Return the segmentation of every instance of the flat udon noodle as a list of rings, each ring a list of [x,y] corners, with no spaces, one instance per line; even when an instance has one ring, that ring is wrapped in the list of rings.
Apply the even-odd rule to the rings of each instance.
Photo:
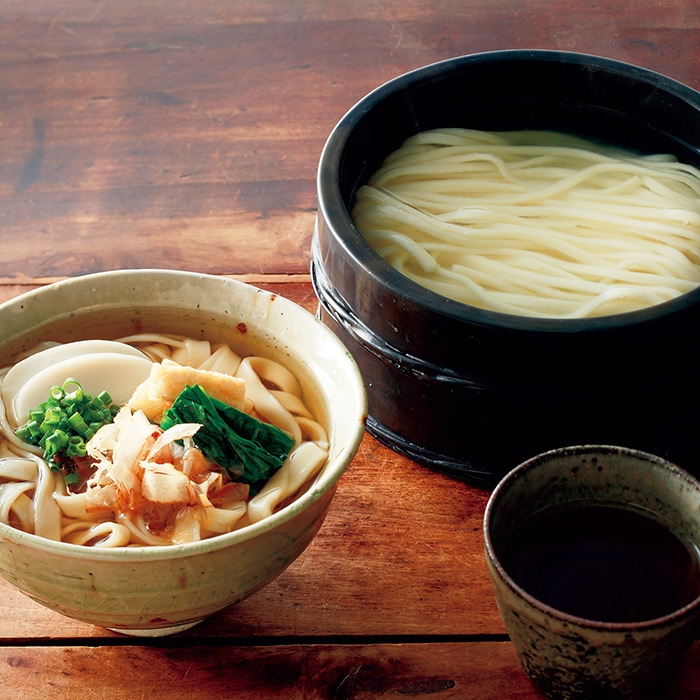
[[[167,539],[150,531],[142,515],[128,516],[90,512],[85,493],[73,494],[68,492],[61,474],[51,471],[38,448],[26,444],[17,438],[5,415],[2,397],[2,378],[7,369],[0,371],[0,521],[45,538],[98,547],[145,545],[162,545],[205,538],[245,526],[269,516],[295,496],[320,470],[328,457],[328,439],[325,430],[314,418],[303,401],[301,388],[295,376],[280,364],[262,357],[239,357],[227,344],[212,346],[206,341],[156,334],[140,334],[119,339],[123,342],[138,345],[155,363],[167,358],[192,367],[229,374],[246,380],[246,396],[251,399],[258,415],[293,435],[296,445],[282,466],[257,495],[249,500],[206,509],[206,517],[192,508],[184,517],[179,517],[174,539]],[[207,483],[202,488],[206,500]]]
[[[459,129],[438,129],[411,136],[358,191],[352,217],[359,231],[384,259],[410,279],[445,296],[474,306],[517,315],[571,318],[620,313],[667,301],[700,285],[700,171],[669,156],[642,156],[603,148],[583,140],[550,132],[504,132],[500,134]]]

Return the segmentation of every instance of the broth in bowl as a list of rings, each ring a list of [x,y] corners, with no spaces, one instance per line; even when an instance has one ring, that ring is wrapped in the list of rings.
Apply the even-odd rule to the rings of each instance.
[[[228,278],[169,270],[125,270],[88,275],[48,285],[0,305],[3,335],[0,341],[0,366],[9,368],[48,339],[63,346],[85,342],[111,345],[116,340],[146,358],[146,371],[139,377],[110,386],[121,408],[165,357],[192,372],[184,357],[190,355],[194,364],[206,363],[206,353],[213,359],[224,345],[243,362],[249,358],[268,393],[276,393],[287,380],[270,380],[257,358],[282,366],[298,380],[304,405],[327,438],[304,426],[300,431],[314,442],[327,442],[327,456],[318,472],[256,522],[244,514],[230,531],[184,542],[167,541],[171,529],[139,528],[140,533],[158,534],[157,543],[122,546],[99,546],[100,536],[81,544],[36,534],[36,522],[29,517],[27,530],[0,521],[0,575],[25,594],[54,611],[82,621],[137,636],[160,636],[178,632],[247,597],[269,583],[306,550],[324,521],[339,481],[356,452],[364,431],[366,396],[358,368],[336,336],[306,310],[283,297]],[[64,494],[65,474],[48,469],[40,471],[48,477],[41,485]],[[83,377],[85,393],[99,393],[108,374],[99,375],[96,386]],[[237,517],[221,506],[210,524]],[[31,466],[27,470],[26,496],[32,496]],[[277,394],[289,412],[299,416],[299,410]],[[146,347],[160,349],[152,358],[143,353]],[[195,518],[202,535],[209,528]],[[200,382],[212,394],[217,392],[206,382]],[[173,477],[171,468],[155,468]],[[0,489],[14,488],[10,478]],[[206,501],[200,497],[199,504],[206,511]],[[26,403],[34,403],[33,390]],[[26,405],[23,399],[12,407]]]
[[[142,333],[113,341],[84,341],[43,344],[13,365],[0,370],[0,460],[3,487],[0,491],[0,522],[54,540],[89,546],[106,547],[179,544],[206,539],[264,519],[289,500],[320,471],[328,456],[328,439],[324,429],[306,407],[298,378],[279,362],[259,356],[240,357],[229,345],[175,335]]]

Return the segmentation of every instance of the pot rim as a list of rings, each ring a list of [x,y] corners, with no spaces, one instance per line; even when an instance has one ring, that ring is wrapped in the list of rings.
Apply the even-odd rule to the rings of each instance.
[[[322,150],[316,179],[319,213],[348,258],[352,259],[361,269],[396,298],[409,298],[411,303],[441,317],[497,329],[558,334],[578,333],[584,331],[603,331],[646,324],[662,317],[672,316],[700,303],[700,287],[670,300],[640,310],[589,318],[543,318],[517,315],[483,309],[460,302],[432,291],[406,277],[386,262],[365,240],[355,226],[344,202],[337,175],[350,137],[354,129],[379,103],[415,84],[429,82],[443,74],[486,63],[526,62],[535,65],[539,63],[554,63],[631,78],[657,92],[661,91],[687,104],[696,111],[700,123],[700,92],[679,81],[649,69],[618,60],[579,52],[531,49],[506,49],[464,55],[429,64],[393,78],[368,93],[346,112],[331,132]],[[686,145],[700,153],[700,143]]]

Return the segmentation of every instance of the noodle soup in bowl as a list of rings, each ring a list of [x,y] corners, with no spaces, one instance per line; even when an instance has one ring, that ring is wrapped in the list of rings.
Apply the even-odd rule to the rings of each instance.
[[[322,317],[352,351],[365,379],[369,397],[368,430],[386,444],[430,467],[479,484],[491,485],[528,455],[572,444],[613,443],[662,455],[693,471],[697,415],[688,406],[700,388],[694,349],[700,311],[699,271],[700,93],[653,71],[604,58],[565,52],[513,50],[464,56],[421,68],[380,86],[348,111],[328,138],[319,163],[317,224],[312,247],[312,274]],[[645,277],[651,268],[685,276],[672,291],[623,289],[617,280]],[[665,228],[674,217],[684,246],[662,248],[646,232]],[[597,265],[598,249],[607,248],[612,261],[593,282],[576,278],[574,272]],[[648,173],[648,166],[691,173],[681,185]],[[584,178],[594,194],[569,184],[585,180],[574,168],[578,158],[599,175]],[[466,258],[443,260],[439,253],[463,238]],[[544,195],[536,199],[521,184],[541,177]],[[538,218],[543,210],[557,207],[565,228],[560,239],[559,221]],[[596,289],[584,302],[568,303],[578,286]],[[444,185],[451,178],[465,180],[454,193]],[[554,249],[566,265],[541,254],[543,249]],[[625,257],[639,238],[644,242],[635,258]],[[559,276],[556,284],[539,271],[547,269]],[[469,159],[469,179],[458,170]],[[581,231],[592,240],[571,242]],[[567,292],[550,298],[552,285]],[[527,150],[528,168],[516,159]],[[651,189],[634,196],[640,182]],[[554,151],[566,152],[566,160],[555,160]],[[439,237],[422,236],[439,227]],[[517,257],[528,270],[512,266]],[[431,162],[433,180],[425,176]],[[533,176],[530,161],[540,168]],[[435,267],[443,276],[430,277]]]
[[[219,477],[221,491],[206,490],[218,477],[199,470],[197,459],[188,461],[193,521],[181,529],[182,511],[163,495],[174,491],[162,478],[174,476],[168,462],[185,471],[178,460],[199,438],[187,436],[187,423],[178,424],[165,460],[158,445],[138,454],[142,474],[139,494],[130,505],[141,515],[125,528],[112,528],[131,539],[109,547],[102,530],[80,545],[83,490],[63,487],[63,474],[45,470],[44,484],[25,491],[36,500],[25,529],[19,505],[0,524],[0,574],[37,602],[70,617],[132,635],[159,636],[181,631],[254,593],[274,579],[307,548],[324,521],[340,479],[355,454],[364,430],[366,395],[356,363],[335,335],[309,313],[286,299],[234,280],[186,272],[142,270],[98,273],[53,284],[0,305],[0,322],[5,333],[0,346],[0,367],[13,367],[3,375],[5,433],[13,411],[34,400],[31,380],[24,384],[16,378],[25,355],[38,358],[37,345],[45,342],[64,351],[86,341],[123,339],[140,351],[147,346],[169,352],[161,339],[189,339],[182,348],[216,349],[238,358],[239,366],[258,366],[260,385],[292,416],[300,416],[301,433],[282,450],[269,448],[281,464],[266,484],[239,484],[245,475]],[[87,443],[88,455],[100,454],[99,466],[88,481],[88,518],[111,503],[107,486],[122,482],[110,471],[103,480],[95,476],[112,459],[117,468],[116,450],[104,450],[111,437],[94,446],[102,430],[125,430],[133,417],[150,409],[126,406]],[[124,383],[146,386],[163,367],[187,372],[187,384],[203,385],[214,398],[219,389],[207,383],[206,377],[221,380],[222,364],[215,372],[192,375],[180,365],[212,365],[213,359],[184,360],[180,350],[162,362],[152,361],[142,377],[129,364]],[[271,423],[263,394],[255,395],[254,376],[229,380],[235,386],[245,384],[245,401],[252,403],[233,418],[251,414],[258,436],[261,423]],[[41,514],[36,496],[43,488],[61,507],[59,535],[46,524],[54,516]],[[270,384],[265,367],[276,368],[295,384],[296,399],[284,398],[285,387]],[[7,472],[12,458],[26,456],[21,443],[9,447],[6,434],[0,463]],[[83,369],[56,359],[39,372],[30,364],[31,376],[63,372],[65,367]],[[119,491],[117,516],[104,517],[120,524],[129,518],[124,493]],[[235,503],[224,504],[225,494],[245,490],[241,516]],[[26,454],[28,466],[47,457],[41,446]],[[3,475],[1,488],[19,488],[16,476]],[[317,456],[306,465],[303,450],[308,445]],[[83,389],[92,391],[88,371]],[[173,518],[159,528],[160,515]],[[11,401],[8,397],[17,384],[21,388]],[[221,459],[211,470],[224,472]],[[120,381],[113,381],[116,404]],[[256,498],[263,511],[253,513]]]

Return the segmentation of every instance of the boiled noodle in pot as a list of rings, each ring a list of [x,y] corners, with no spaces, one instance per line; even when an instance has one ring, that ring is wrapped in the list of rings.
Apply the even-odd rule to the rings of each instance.
[[[357,192],[351,218],[364,238],[391,265],[411,280],[444,296],[485,309],[524,316],[562,318],[605,316],[646,308],[689,292],[700,284],[700,170],[664,154],[649,156],[607,147],[569,135],[545,131],[487,132],[462,129],[438,129],[415,134],[385,160],[377,172]]]

